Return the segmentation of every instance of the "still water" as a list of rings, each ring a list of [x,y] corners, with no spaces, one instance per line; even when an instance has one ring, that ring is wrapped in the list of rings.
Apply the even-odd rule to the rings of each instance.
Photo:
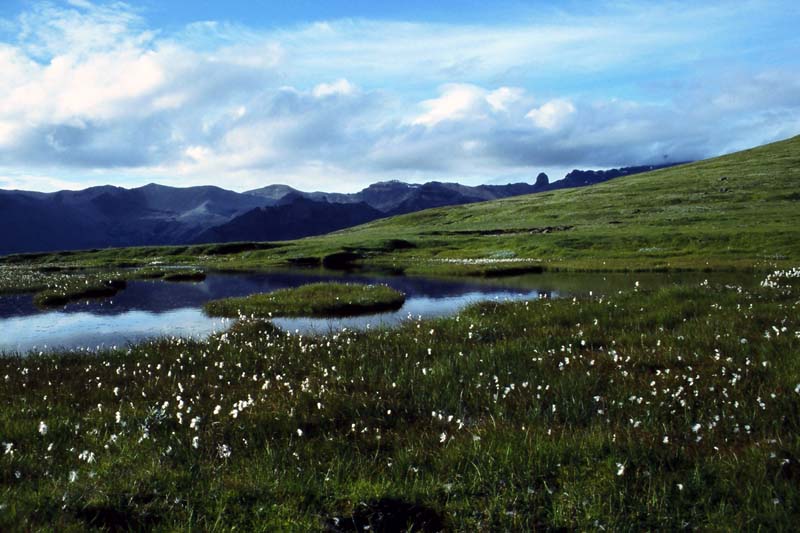
[[[312,275],[305,272],[278,271],[261,273],[209,274],[204,281],[195,283],[173,283],[161,281],[130,281],[125,290],[110,298],[87,300],[71,303],[61,308],[44,311],[34,307],[31,295],[0,296],[0,353],[43,351],[58,349],[94,350],[104,347],[121,347],[148,338],[170,336],[201,338],[228,328],[232,320],[207,317],[200,307],[209,300],[234,296],[241,296],[322,281],[340,281],[354,283],[383,283],[406,293],[406,303],[396,312],[337,319],[282,318],[272,321],[286,331],[309,333],[326,333],[343,329],[362,329],[395,325],[411,317],[429,318],[454,314],[466,305],[483,300],[519,300],[580,295],[592,291],[596,294],[632,289],[637,280],[642,288],[668,285],[678,281],[698,284],[710,275],[698,274],[536,274],[491,281],[482,280],[453,280],[361,275]],[[721,282],[747,284],[753,280],[739,276],[726,276]]]

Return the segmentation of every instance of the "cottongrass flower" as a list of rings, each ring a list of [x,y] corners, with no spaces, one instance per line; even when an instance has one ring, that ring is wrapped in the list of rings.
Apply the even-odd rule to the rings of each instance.
[[[69,478],[69,483],[73,483],[78,480],[78,475],[77,471],[73,470],[69,472],[68,480]]]
[[[224,444],[220,444],[219,446],[218,444],[218,456],[223,459],[227,459],[231,457],[232,451],[230,447],[228,445]]]
[[[624,473],[625,469],[625,465],[622,463],[616,463],[617,470],[616,475],[618,476],[622,476]]]
[[[82,460],[86,461],[88,463],[93,463],[95,460],[95,455],[94,453],[87,450],[83,450],[78,456],[79,459]]]
[[[38,430],[39,434],[43,436],[47,434],[48,428],[48,427],[44,421],[40,421],[38,428]]]

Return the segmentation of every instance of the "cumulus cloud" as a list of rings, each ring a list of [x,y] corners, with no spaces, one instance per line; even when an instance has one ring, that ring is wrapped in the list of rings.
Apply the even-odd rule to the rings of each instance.
[[[505,87],[501,87],[491,92],[486,95],[486,100],[494,111],[509,111],[509,106],[518,102],[523,98],[525,92],[522,88]]]
[[[0,180],[0,187],[25,185],[38,189],[79,182],[79,174],[90,176],[84,183],[123,178],[184,185],[208,182],[240,190],[278,181],[313,189],[356,189],[378,179],[456,179],[477,183],[500,177],[532,179],[542,167],[609,166],[696,159],[800,133],[800,77],[793,68],[743,66],[733,75],[704,71],[702,77],[683,74],[674,78],[677,86],[660,87],[650,79],[650,57],[661,56],[664,69],[687,64],[684,51],[707,43],[708,35],[736,27],[726,9],[698,8],[661,20],[628,7],[614,19],[559,15],[544,23],[531,21],[509,26],[470,26],[359,20],[330,21],[268,32],[214,21],[197,22],[170,34],[149,26],[145,14],[125,4],[74,0],[60,4],[35,4],[11,23],[13,36],[0,44],[0,173],[15,178]],[[694,17],[701,15],[719,22],[713,30],[700,33]]]
[[[334,95],[348,95],[354,93],[357,88],[346,79],[340,79],[332,83],[322,83],[313,88],[313,95],[319,98]]]
[[[86,180],[74,181],[54,178],[49,176],[28,175],[6,176],[0,175],[0,189],[13,190],[40,190],[44,191],[67,190],[80,190],[97,184]]]
[[[564,126],[576,114],[576,109],[570,100],[562,99],[555,99],[542,104],[540,107],[531,109],[524,117],[528,118],[539,128],[547,130],[553,130]]]
[[[442,96],[422,102],[422,106],[426,108],[426,112],[414,118],[412,124],[432,126],[448,120],[462,120],[466,118],[480,118],[486,103],[485,90],[469,85],[451,85],[444,88]]]

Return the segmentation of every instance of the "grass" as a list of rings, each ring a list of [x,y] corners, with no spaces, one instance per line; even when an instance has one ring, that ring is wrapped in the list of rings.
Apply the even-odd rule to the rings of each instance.
[[[90,528],[240,530],[317,530],[337,522],[362,528],[386,516],[408,527],[439,523],[454,531],[557,529],[626,531],[693,529],[736,530],[791,530],[800,511],[800,283],[776,274],[766,287],[748,288],[703,284],[572,299],[474,305],[453,318],[408,323],[397,329],[307,337],[280,332],[264,321],[244,321],[205,342],[165,339],[95,354],[65,353],[0,359],[0,529],[82,531]]]
[[[206,273],[202,270],[186,268],[145,267],[136,270],[128,274],[129,279],[160,279],[166,281],[178,282],[187,281],[202,281],[206,279]]]
[[[150,267],[135,269],[97,269],[74,266],[65,267],[53,266],[38,266],[18,265],[0,265],[0,295],[27,293],[34,293],[33,302],[41,307],[61,306],[70,302],[90,298],[99,298],[112,296],[126,288],[128,280],[160,280],[173,282],[202,281],[207,277],[204,271],[193,268],[178,268]]]
[[[126,287],[126,281],[118,277],[99,275],[93,275],[88,277],[78,276],[70,278],[66,281],[50,283],[47,287],[38,291],[32,299],[37,306],[44,307],[62,306],[72,301],[90,298],[97,298],[113,296]]]
[[[350,316],[382,312],[399,309],[405,301],[405,297],[401,292],[384,285],[373,285],[334,283],[313,283],[294,288],[284,289],[262,294],[256,294],[245,297],[220,299],[208,302],[203,308],[208,315],[235,318],[242,316],[266,318],[286,316],[333,317]]]
[[[667,271],[690,270],[767,270],[792,266],[800,262],[800,136],[780,142],[700,162],[616,179],[589,187],[522,196],[502,200],[428,210],[377,221],[324,236],[279,243],[235,243],[219,245],[133,248],[11,256],[4,259],[7,264],[53,264],[93,266],[145,265],[153,261],[229,269],[254,269],[286,265],[295,265],[347,267],[362,265],[380,266],[411,274],[499,275],[504,271],[535,266],[543,270]]]

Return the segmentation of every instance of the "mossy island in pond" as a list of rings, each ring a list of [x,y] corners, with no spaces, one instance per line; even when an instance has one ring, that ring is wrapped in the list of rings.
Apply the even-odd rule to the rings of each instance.
[[[90,298],[100,298],[113,296],[126,287],[126,280],[116,277],[93,277],[91,278],[83,278],[69,279],[63,282],[53,284],[35,294],[34,303],[40,307],[54,307],[61,306],[73,301]]]
[[[235,318],[241,315],[265,318],[283,316],[334,317],[351,316],[398,310],[406,300],[404,294],[385,285],[374,285],[331,283],[313,283],[294,288],[277,290],[273,292],[256,294],[245,297],[220,299],[209,302],[203,307],[208,315]]]
[[[133,279],[159,279],[164,281],[179,282],[187,281],[196,282],[202,281],[206,279],[206,274],[202,270],[187,268],[170,268],[149,267],[136,270],[129,276]]]

